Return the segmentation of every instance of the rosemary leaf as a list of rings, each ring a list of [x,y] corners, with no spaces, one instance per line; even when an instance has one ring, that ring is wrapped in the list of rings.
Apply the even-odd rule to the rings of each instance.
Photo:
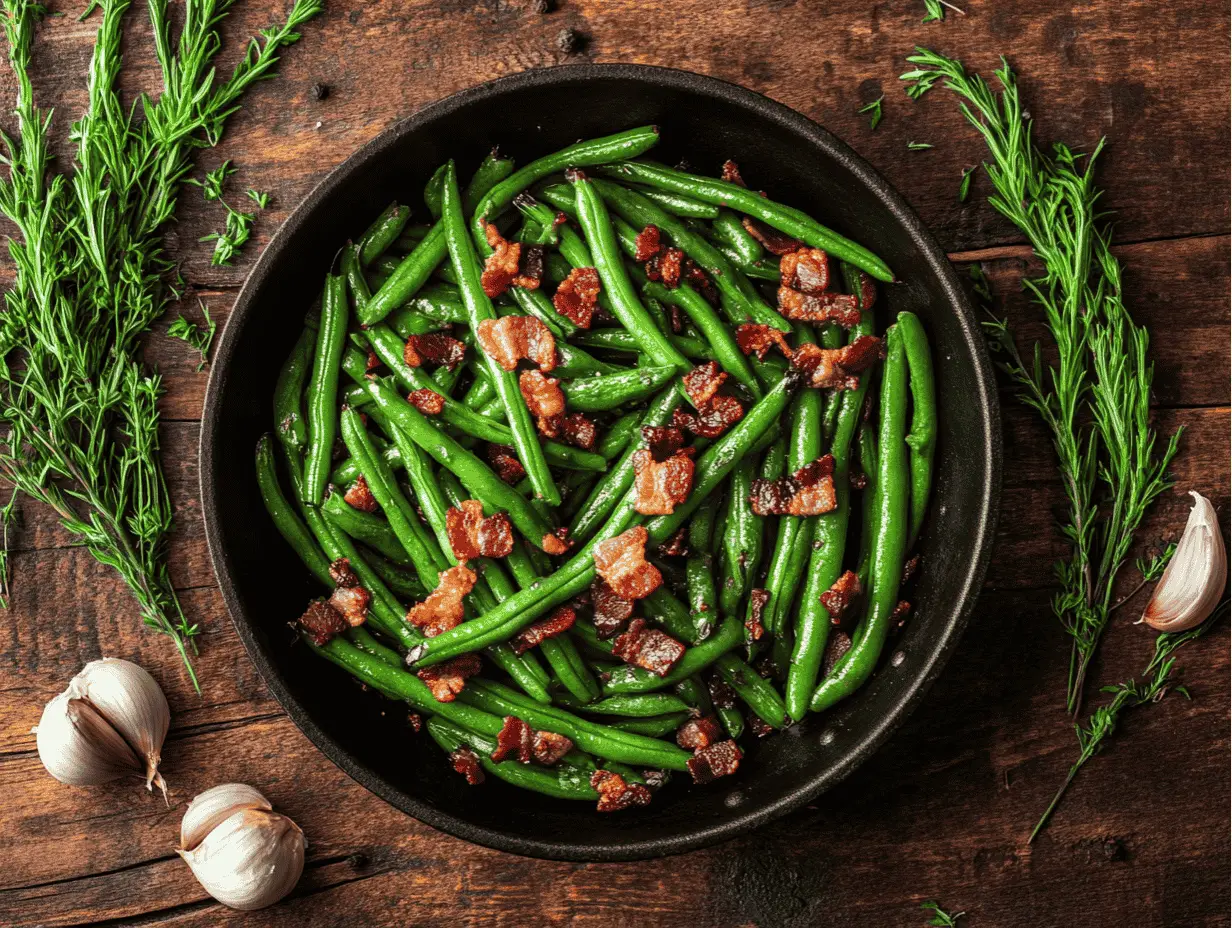
[[[870,113],[870,130],[875,130],[883,118],[882,103],[884,94],[876,100],[857,110],[859,114]]]
[[[218,325],[211,318],[207,307],[202,303],[200,307],[203,313],[205,321],[205,328],[187,320],[182,314],[172,322],[168,329],[168,335],[175,338],[181,339],[200,354],[201,360],[197,368],[198,372],[202,371],[208,362],[208,354]]]

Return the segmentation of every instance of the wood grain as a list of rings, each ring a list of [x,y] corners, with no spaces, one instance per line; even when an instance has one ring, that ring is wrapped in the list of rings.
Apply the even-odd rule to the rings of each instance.
[[[163,456],[178,519],[172,538],[174,579],[188,615],[203,624],[200,697],[193,693],[165,641],[140,630],[128,593],[39,508],[23,502],[14,550],[15,599],[0,632],[0,925],[468,926],[814,926],[920,925],[925,897],[968,912],[964,925],[1186,928],[1229,925],[1229,635],[1226,625],[1181,653],[1192,702],[1176,697],[1129,715],[1109,749],[1083,772],[1049,829],[1030,847],[1024,838],[1077,752],[1061,706],[1068,642],[1049,609],[1052,561],[1066,551],[1054,523],[1064,504],[1043,427],[1003,390],[1006,464],[996,555],[973,623],[946,673],[888,746],[814,806],[735,843],[648,865],[569,865],[526,860],[463,844],[395,812],[343,776],[293,727],[258,679],[229,623],[209,565],[197,496],[197,436],[205,383],[188,348],[165,336],[165,320],[148,338],[146,358],[165,378]],[[332,5],[288,55],[277,78],[258,86],[205,167],[236,159],[235,195],[250,185],[275,195],[236,269],[211,268],[199,237],[222,223],[222,210],[188,191],[170,241],[190,288],[178,311],[197,319],[199,298],[222,323],[252,262],[283,218],[332,167],[395,120],[463,86],[518,70],[581,61],[634,61],[688,68],[749,85],[813,117],[844,137],[905,194],[959,264],[979,261],[1023,344],[1044,336],[1040,315],[1018,288],[1022,275],[1036,272],[1018,234],[982,202],[982,178],[965,205],[955,198],[960,171],[981,159],[980,142],[941,90],[913,105],[896,86],[904,55],[917,43],[960,57],[987,73],[1004,51],[1019,69],[1040,137],[1089,146],[1105,133],[1111,141],[1100,175],[1116,225],[1130,309],[1151,330],[1159,429],[1186,428],[1172,490],[1154,508],[1140,537],[1144,545],[1180,530],[1190,487],[1210,495],[1229,531],[1228,10],[1199,0],[1005,4],[971,0],[942,24],[921,25],[922,5],[874,3],[858,9],[796,0],[653,4],[611,0],[560,3],[548,16],[532,12],[530,0],[385,0]],[[162,682],[174,711],[164,768],[172,788],[169,808],[134,782],[87,790],[64,788],[41,772],[30,731],[43,705],[85,661],[114,653],[142,662]],[[211,902],[174,855],[179,818],[190,796],[224,779],[254,782],[304,827],[311,844],[305,878],[290,900],[261,914],[239,915]],[[41,105],[56,107],[61,127],[80,106],[94,24],[64,15],[41,26],[34,77]],[[1130,624],[1142,595],[1114,620],[1094,674],[1101,683],[1125,678],[1145,665],[1151,638]],[[132,15],[125,86],[131,94],[155,83],[143,15]],[[265,4],[241,4],[225,27],[231,61],[238,42],[272,16]],[[885,92],[886,119],[874,133],[854,110]],[[567,58],[554,45],[565,27],[585,35],[583,51]],[[934,142],[934,150],[907,153],[907,140]],[[13,80],[0,68],[0,93],[12,99]],[[331,86],[327,100],[312,99],[315,82]]]

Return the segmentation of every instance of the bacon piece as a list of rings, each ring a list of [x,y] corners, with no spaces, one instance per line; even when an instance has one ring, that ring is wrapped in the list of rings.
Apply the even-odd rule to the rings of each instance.
[[[529,765],[534,755],[534,730],[527,724],[515,716],[506,716],[503,721],[503,727],[497,735],[497,747],[490,756],[493,761],[499,762],[513,753],[519,762]]]
[[[471,652],[441,663],[427,667],[417,672],[418,678],[428,687],[436,701],[443,703],[454,701],[456,695],[462,691],[468,678],[480,672],[481,662],[478,654]]]
[[[718,363],[711,361],[693,368],[687,373],[683,375],[682,379],[685,390],[695,406],[700,408],[710,401],[729,378],[728,374],[722,371]]]
[[[489,443],[486,449],[486,454],[489,462],[499,477],[505,482],[512,485],[521,481],[526,475],[525,469],[516,455],[515,451],[511,446]]]
[[[553,304],[556,310],[583,329],[590,329],[601,286],[597,270],[592,267],[579,267],[571,270],[569,274],[559,285],[553,297]]]
[[[381,362],[375,351],[369,349],[365,364],[365,372],[369,373],[375,370],[381,366]]]
[[[475,334],[483,351],[505,370],[514,371],[520,359],[530,360],[544,373],[551,371],[557,364],[555,340],[550,330],[539,320],[532,316],[510,316],[481,321]]]
[[[822,249],[802,247],[796,251],[783,257],[780,263],[780,278],[782,286],[806,295],[818,296],[825,294],[829,287],[832,275],[828,255]],[[852,296],[853,307],[858,313],[859,307],[859,300]]]
[[[849,472],[849,484],[852,489],[857,490],[862,490],[866,489],[869,483],[869,479],[867,474],[854,470]]]
[[[690,258],[685,260],[684,273],[685,280],[695,287],[712,306],[719,303],[718,292],[713,282],[702,268]]]
[[[844,614],[849,607],[862,592],[862,588],[858,575],[851,570],[847,570],[832,584],[830,588],[821,594],[820,601],[830,615],[831,622],[836,625],[841,622]]]
[[[827,349],[811,344],[802,344],[792,355],[792,365],[808,377],[808,385],[816,388],[857,389],[859,385],[859,374],[886,356],[883,340],[874,336],[860,335],[849,345],[836,349]]]
[[[861,315],[855,296],[838,293],[820,293],[813,296],[785,286],[778,289],[778,308],[781,315],[788,319],[799,321],[822,322],[833,322],[845,328],[849,328],[859,323]]]
[[[621,775],[600,768],[591,775],[590,784],[599,794],[597,810],[601,812],[619,811],[635,806],[647,806],[653,797],[644,785],[627,783]]]
[[[802,247],[801,242],[773,227],[750,216],[743,216],[741,222],[746,231],[766,248],[772,254],[782,257],[789,256]],[[782,279],[786,280],[787,276],[783,272]]]
[[[426,637],[434,637],[457,626],[463,619],[463,599],[473,588],[477,578],[475,573],[462,564],[439,573],[438,587],[424,601],[413,606],[407,614],[407,621],[421,629]]]
[[[786,359],[792,358],[792,350],[783,332],[769,325],[750,323],[736,327],[735,335],[738,346],[745,355],[755,354],[762,361],[772,347],[777,347]]]
[[[688,551],[686,528],[683,526],[664,542],[658,546],[657,551],[660,557],[675,557],[687,555]]]
[[[482,503],[477,500],[465,500],[456,508],[450,508],[446,513],[446,530],[454,556],[461,563],[480,557],[501,558],[509,555],[513,548],[513,535],[511,522],[505,513],[499,512],[489,517],[484,516]]]
[[[683,250],[673,247],[665,247],[655,254],[645,263],[645,271],[648,279],[661,282],[670,289],[678,287],[681,280],[685,260]]]
[[[541,540],[541,550],[550,555],[563,555],[569,550],[571,543],[568,538],[568,526],[562,526],[551,533],[545,534]]]
[[[823,654],[822,675],[823,679],[831,674],[838,662],[852,647],[852,638],[846,633],[837,629],[832,631],[829,637]]]
[[[590,590],[593,612],[593,622],[600,640],[607,640],[621,632],[634,612],[634,601],[618,596],[604,579],[598,577],[592,584]]]
[[[414,712],[410,712],[408,715],[408,722],[415,733],[417,734],[422,730],[423,720],[421,714]]]
[[[574,748],[574,743],[567,737],[557,733],[545,731],[534,731],[532,753],[535,761],[544,766],[553,766]]]
[[[904,585],[910,581],[918,570],[922,559],[922,555],[916,554],[905,562],[901,582]]]
[[[405,363],[412,367],[420,367],[426,362],[445,367],[452,372],[465,358],[466,347],[464,343],[450,336],[440,333],[427,333],[410,336],[405,344],[403,355]]]
[[[770,592],[763,588],[752,588],[749,595],[749,609],[745,623],[745,627],[748,633],[747,638],[752,641],[757,641],[766,633],[763,621],[764,610],[770,599]]]
[[[905,625],[911,610],[912,606],[910,602],[904,600],[898,602],[895,607],[890,616],[890,620],[893,628],[901,628]]]
[[[329,574],[336,586],[341,587],[351,588],[360,586],[360,581],[358,576],[352,568],[348,558],[343,557],[335,560],[329,565]]]
[[[713,706],[718,709],[733,709],[736,704],[737,695],[734,689],[717,674],[711,677],[708,683],[708,690]]]
[[[555,609],[546,619],[533,624],[521,631],[511,639],[510,644],[515,653],[520,655],[548,639],[564,633],[576,623],[576,610],[568,606],[562,606]]]
[[[343,500],[353,508],[366,513],[372,513],[378,510],[379,505],[372,493],[362,473],[347,490]]]
[[[661,585],[663,579],[659,570],[645,559],[645,548],[648,538],[647,530],[641,525],[635,526],[616,536],[596,543],[593,549],[593,557],[598,575],[606,581],[617,595],[625,599],[634,600],[646,597]]]
[[[593,421],[582,413],[572,413],[564,417],[561,424],[561,433],[566,442],[583,450],[593,451],[597,443],[597,428]]]
[[[657,427],[653,426],[643,426],[641,430],[642,437],[651,453],[654,460],[664,462],[684,447],[684,434],[679,428],[672,426]]]
[[[329,604],[321,599],[311,603],[297,621],[300,627],[315,645],[324,646],[335,636],[348,630],[349,626],[345,618]]]
[[[523,247],[518,275],[513,282],[516,286],[530,290],[536,289],[541,285],[544,274],[546,259],[546,248],[540,244],[528,244]]]
[[[711,715],[687,721],[676,731],[676,739],[679,746],[689,750],[694,750],[707,747],[711,744],[717,742],[722,735],[722,729],[715,716]]]
[[[519,387],[528,409],[536,418],[537,428],[542,435],[552,438],[559,436],[562,428],[566,401],[558,379],[549,377],[537,370],[523,371],[519,377]]]
[[[717,438],[744,416],[744,407],[735,397],[724,394],[718,394],[696,411],[692,412],[679,408],[674,411],[672,423],[675,427],[687,430],[698,436],[709,438]]]
[[[754,512],[759,515],[814,516],[835,509],[836,499],[832,476],[835,461],[831,455],[827,454],[806,465],[791,475],[774,480],[755,478],[752,482],[750,501]]]
[[[487,296],[494,298],[504,293],[511,285],[531,290],[538,288],[542,278],[544,259],[543,246],[529,245],[523,248],[523,244],[506,240],[495,225],[488,223],[485,227],[485,239],[494,252],[486,258],[480,281]]]
[[[449,757],[454,770],[465,777],[468,784],[473,785],[483,784],[485,777],[478,756],[471,748],[464,746],[452,752]]]
[[[675,507],[687,501],[692,488],[696,465],[692,458],[694,448],[681,448],[664,461],[655,460],[652,449],[640,449],[634,452],[631,460],[635,473],[635,510],[642,515],[666,515],[674,512]]]
[[[722,180],[747,188],[747,184],[743,179],[738,165],[734,160],[728,159],[723,163],[722,167],[721,176]]]
[[[684,315],[679,306],[672,304],[667,307],[669,324],[672,334],[680,335],[684,330],[685,324]]]
[[[445,406],[445,396],[429,388],[423,388],[411,392],[407,398],[409,403],[415,407],[422,414],[432,416],[439,415]]]
[[[351,627],[357,627],[365,622],[368,610],[372,597],[369,591],[361,586],[337,586],[328,600],[330,606],[341,615]]]
[[[772,733],[775,729],[759,717],[754,714],[749,718],[749,727],[752,733],[758,738],[763,738]]]
[[[636,235],[634,260],[639,263],[647,262],[662,249],[660,229],[652,224],[645,227]]]
[[[688,768],[696,784],[708,783],[722,776],[735,773],[743,756],[734,739],[712,744],[697,751],[687,763]]]
[[[633,620],[625,632],[613,640],[613,655],[628,663],[660,676],[665,676],[683,655],[686,649],[685,645],[657,629],[649,628],[645,620],[639,618]]]

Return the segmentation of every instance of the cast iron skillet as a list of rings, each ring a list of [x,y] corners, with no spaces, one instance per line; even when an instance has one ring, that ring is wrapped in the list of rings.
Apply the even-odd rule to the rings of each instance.
[[[585,65],[526,72],[458,93],[393,126],[338,167],[301,204],[270,243],[244,286],[215,354],[205,405],[200,466],[205,523],[213,565],[239,636],[274,695],[303,732],[340,768],[394,806],[457,837],[506,851],[553,859],[596,861],[637,859],[683,852],[742,834],[804,804],[845,776],[874,751],[913,708],[952,652],[979,592],[994,532],[1001,457],[999,417],[991,370],[976,319],[944,254],[907,204],[871,167],[831,134],[792,110],[743,88],[683,71],[629,65]],[[427,735],[412,736],[404,713],[362,691],[341,671],[294,644],[287,625],[319,591],[266,517],[254,481],[254,445],[271,426],[271,396],[276,375],[342,241],[359,234],[392,198],[413,206],[423,221],[422,186],[434,168],[453,156],[464,179],[495,142],[521,164],[577,140],[651,123],[661,126],[663,141],[652,157],[671,164],[684,157],[699,170],[714,173],[727,157],[738,161],[746,178],[873,249],[889,263],[902,283],[880,288],[879,313],[910,309],[921,316],[933,340],[940,411],[940,440],[934,503],[923,541],[924,564],[910,623],[871,682],[841,707],[752,746],[737,776],[702,788],[673,783],[648,809],[598,815],[591,804],[546,799],[489,779],[484,787],[468,787]]]

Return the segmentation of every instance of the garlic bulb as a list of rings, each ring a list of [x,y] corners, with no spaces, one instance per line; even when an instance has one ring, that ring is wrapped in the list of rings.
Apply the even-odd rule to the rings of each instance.
[[[1183,535],[1139,621],[1145,623],[1162,632],[1180,632],[1197,626],[1209,616],[1220,600],[1227,578],[1227,556],[1215,509],[1207,498],[1196,492],[1190,491],[1194,501]]]
[[[40,759],[52,777],[71,785],[97,785],[126,775],[144,774],[148,790],[156,783],[166,797],[166,784],[158,769],[161,751],[170,723],[170,710],[165,697],[155,680],[140,666],[124,660],[107,658],[89,663],[70,682],[68,688],[46,706],[35,732]]]
[[[260,792],[243,784],[222,784],[201,794],[190,803],[181,824],[181,847],[177,851],[209,894],[223,904],[238,910],[254,910],[273,904],[290,892],[302,874],[307,843],[302,832],[289,818],[273,812],[270,804]]]

